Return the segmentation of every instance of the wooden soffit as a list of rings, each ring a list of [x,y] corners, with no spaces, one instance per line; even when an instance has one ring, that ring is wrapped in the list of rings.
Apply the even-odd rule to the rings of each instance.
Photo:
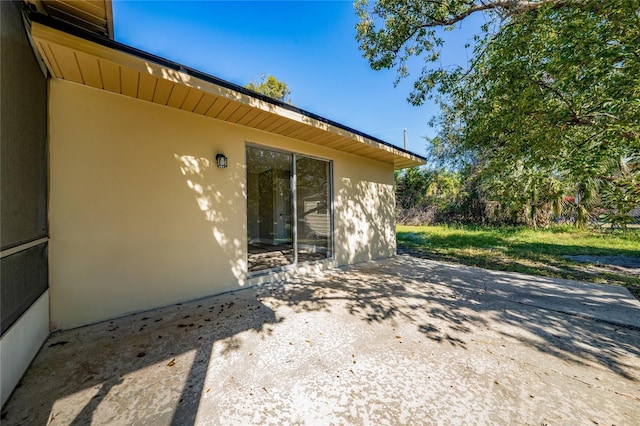
[[[394,165],[398,169],[424,164],[424,158],[398,148],[349,128],[297,108],[251,92],[246,89],[109,40],[90,40],[32,20],[30,34],[41,57],[53,77],[197,114],[315,144]]]

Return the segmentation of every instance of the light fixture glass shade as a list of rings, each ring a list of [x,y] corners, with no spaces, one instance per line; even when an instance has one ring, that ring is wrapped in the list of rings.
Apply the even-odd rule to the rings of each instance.
[[[220,168],[226,168],[227,166],[227,158],[224,154],[220,153],[216,155],[216,159],[217,167]]]

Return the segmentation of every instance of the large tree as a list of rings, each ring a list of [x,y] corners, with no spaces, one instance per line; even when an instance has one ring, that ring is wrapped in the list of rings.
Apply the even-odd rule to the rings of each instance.
[[[437,66],[425,67],[415,82],[409,100],[417,106],[435,94],[442,107],[442,114],[434,120],[440,132],[434,146],[434,152],[480,165],[488,183],[499,177],[506,181],[537,176],[559,178],[573,182],[575,192],[586,202],[589,194],[599,194],[604,202],[620,211],[631,208],[640,198],[640,0],[543,0],[539,1],[379,0],[371,9],[365,1],[356,3],[361,20],[357,28],[360,47],[374,69],[396,68],[400,79],[408,74],[407,64],[411,55],[423,56],[427,62],[437,63],[442,42],[436,27],[450,28],[473,13],[485,13],[488,19],[474,48],[474,56],[467,66],[444,69]],[[531,204],[537,195],[528,194],[527,198]]]

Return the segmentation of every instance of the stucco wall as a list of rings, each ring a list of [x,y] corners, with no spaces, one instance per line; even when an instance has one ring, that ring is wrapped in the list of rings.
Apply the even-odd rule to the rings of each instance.
[[[50,271],[51,317],[54,327],[68,328],[142,310],[239,288],[246,285],[246,233],[245,143],[250,142],[334,160],[334,179],[336,260],[341,264],[360,262],[395,254],[393,183],[393,166],[294,140],[67,82],[54,80],[50,85]],[[230,162],[227,169],[215,168],[214,155],[223,150]]]

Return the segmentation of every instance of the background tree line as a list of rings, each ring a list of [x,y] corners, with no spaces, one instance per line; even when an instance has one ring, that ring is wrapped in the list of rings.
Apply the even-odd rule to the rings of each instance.
[[[459,223],[493,225],[524,225],[534,227],[546,227],[553,223],[567,223],[582,227],[594,222],[607,223],[618,228],[625,228],[629,224],[640,219],[637,204],[632,216],[633,202],[611,205],[597,189],[597,185],[580,188],[576,183],[555,174],[531,173],[521,168],[516,180],[514,171],[510,171],[509,179],[504,179],[499,175],[488,176],[481,171],[470,167],[455,171],[422,166],[399,171],[395,173],[396,188],[396,214],[399,224],[420,225],[443,223]],[[635,189],[630,187],[629,193],[634,193]]]

